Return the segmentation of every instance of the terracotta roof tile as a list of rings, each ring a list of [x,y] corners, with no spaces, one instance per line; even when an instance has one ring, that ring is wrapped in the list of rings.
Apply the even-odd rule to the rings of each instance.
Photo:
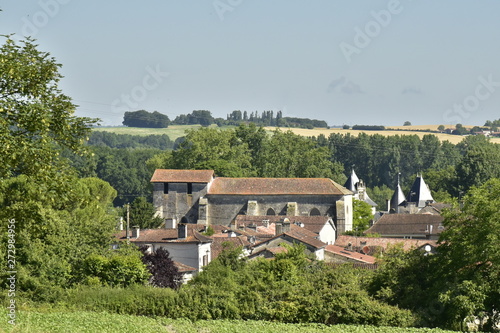
[[[376,262],[376,258],[372,256],[356,252],[351,251],[347,251],[342,247],[334,245],[327,245],[325,249],[325,251],[327,251],[343,257],[365,263],[373,264]]]
[[[151,182],[160,182],[183,183],[209,183],[213,179],[214,175],[214,170],[185,170],[163,169],[156,169],[152,177]]]
[[[338,184],[327,178],[233,178],[217,177],[213,182],[207,194],[218,195],[341,195],[352,194],[352,192]]]
[[[130,242],[135,243],[135,242],[142,243],[169,243],[173,242],[192,243],[205,243],[213,241],[208,237],[201,234],[200,231],[205,227],[201,225],[192,224],[188,224],[188,236],[184,239],[178,239],[178,229],[144,229],[140,230],[139,234],[139,238],[130,237]],[[126,231],[121,231],[114,235],[119,240],[126,240]]]
[[[327,244],[315,238],[319,235],[306,229],[292,224],[291,226],[291,230],[282,234],[273,237],[269,239],[264,240],[254,245],[256,247],[264,243],[269,242],[275,239],[280,238],[284,238],[288,237],[299,241],[303,243],[311,246],[317,249],[324,248]]]
[[[243,225],[246,226],[253,224],[257,225],[258,231],[262,225],[263,227],[263,220],[269,220],[269,226],[273,226],[274,223],[282,221],[284,218],[288,218],[291,224],[300,223],[304,224],[304,228],[317,234],[319,233],[331,217],[325,216],[283,216],[279,215],[271,216],[257,216],[241,215],[237,215],[235,219],[235,223],[239,226]],[[274,229],[272,232],[274,233]]]
[[[345,248],[350,244],[354,247],[360,247],[362,248],[366,246],[371,247],[378,247],[386,250],[388,246],[393,246],[397,244],[402,244],[404,250],[409,250],[422,247],[428,244],[434,247],[437,247],[437,241],[434,240],[418,239],[388,238],[384,237],[359,237],[344,235],[340,235],[336,240],[334,245],[336,245]]]
[[[213,240],[212,244],[211,249],[212,260],[218,257],[221,252],[222,252],[224,248],[223,244],[227,242],[232,244],[236,247],[241,247],[239,246],[246,247],[250,245],[252,245],[247,241],[246,236],[239,236],[237,237],[214,237]]]

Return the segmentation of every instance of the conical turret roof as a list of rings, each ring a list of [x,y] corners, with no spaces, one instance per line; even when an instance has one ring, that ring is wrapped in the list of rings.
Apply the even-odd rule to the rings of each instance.
[[[432,196],[429,188],[423,179],[422,175],[418,176],[418,175],[414,182],[406,199],[408,203],[409,202],[416,203],[416,206],[421,208],[425,207],[427,202],[435,202]]]
[[[357,190],[357,184],[359,183],[359,179],[356,174],[354,170],[355,169],[353,169],[350,176],[349,177],[344,185],[344,187],[348,189],[353,192],[356,192]]]
[[[396,188],[390,201],[390,211],[394,211],[394,212],[398,213],[399,211],[398,207],[406,202],[404,194],[400,185],[400,174],[398,174],[397,183]]]

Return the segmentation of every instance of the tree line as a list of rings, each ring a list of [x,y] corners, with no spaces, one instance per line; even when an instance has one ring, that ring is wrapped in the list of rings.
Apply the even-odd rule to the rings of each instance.
[[[260,115],[257,111],[251,112],[236,110],[227,115],[226,119],[220,118],[214,118],[210,111],[206,110],[195,110],[188,114],[180,114],[172,121],[165,115],[161,114],[156,111],[152,113],[142,110],[126,112],[125,111],[123,125],[130,127],[165,128],[170,124],[177,125],[196,125],[209,126],[213,124],[220,126],[224,126],[231,125],[236,126],[243,124],[253,123],[257,125],[264,126],[312,128],[319,127],[328,128],[327,122],[321,120],[292,117],[283,117],[282,111],[277,111],[275,116],[273,111],[263,111]]]

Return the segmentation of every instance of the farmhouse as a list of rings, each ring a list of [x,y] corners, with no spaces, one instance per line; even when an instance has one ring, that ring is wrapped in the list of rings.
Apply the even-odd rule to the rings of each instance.
[[[338,235],[352,229],[352,202],[353,192],[327,178],[239,178],[215,177],[213,170],[181,170],[157,169],[151,180],[153,187],[153,202],[159,216],[164,219],[166,228],[176,228],[178,223],[228,226],[240,216],[264,216],[297,217],[318,216],[329,217]]]

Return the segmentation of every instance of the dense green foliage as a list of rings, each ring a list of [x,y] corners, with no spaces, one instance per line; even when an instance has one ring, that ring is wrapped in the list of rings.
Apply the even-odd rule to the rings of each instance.
[[[135,111],[125,112],[124,116],[123,125],[130,127],[156,128],[167,128],[171,120],[167,116],[156,111],[151,113],[147,111],[142,110]]]
[[[326,147],[320,147],[310,139],[294,134],[290,131],[284,132],[277,130],[269,137],[263,129],[251,124],[247,125],[241,125],[233,130],[223,130],[212,128],[206,128],[188,131],[184,140],[175,151],[162,153],[148,161],[149,169],[161,168],[184,169],[214,169],[217,176],[236,177],[327,177],[335,179],[341,182],[345,180],[340,164],[331,162],[329,152]]]
[[[355,125],[351,127],[353,128],[351,129],[356,130],[372,130],[376,131],[385,130],[385,126],[377,125]]]
[[[141,229],[151,229],[160,227],[164,220],[156,215],[156,210],[152,203],[148,202],[145,197],[137,197],[132,203],[129,208],[129,223],[131,227],[137,226]],[[127,211],[124,207],[122,216],[125,221],[127,217]]]
[[[8,37],[2,36],[7,39],[0,49],[0,178],[8,177],[23,174],[35,177],[40,180],[49,179],[66,167],[65,161],[60,158],[59,154],[62,148],[66,148],[75,153],[82,154],[84,150],[81,144],[90,132],[89,126],[95,123],[95,120],[73,116],[75,108],[70,99],[59,90],[57,84],[62,77],[58,72],[60,65],[48,53],[39,51],[33,41],[29,39],[18,44]]]
[[[105,146],[111,148],[154,148],[164,150],[171,149],[174,147],[174,143],[167,134],[159,135],[152,135],[142,136],[123,134],[118,134],[106,132],[105,131],[93,130],[87,143],[92,146]]]
[[[115,206],[121,206],[127,203],[133,202],[135,198],[142,197],[151,198],[152,192],[149,182],[151,178],[153,170],[149,169],[145,162],[160,152],[160,150],[154,149],[130,149],[99,147],[92,147],[93,156],[87,159],[86,163],[91,165],[86,169],[91,175],[95,175],[111,184],[111,186],[117,190],[118,195],[114,202]]]
[[[154,316],[165,316],[171,318],[187,318],[191,320],[226,319],[262,320],[295,323],[356,324],[406,327],[414,324],[415,318],[409,311],[390,306],[369,296],[365,286],[370,272],[354,269],[349,265],[333,268],[311,260],[305,256],[303,246],[288,247],[288,253],[281,253],[272,261],[264,259],[249,262],[240,259],[241,248],[228,248],[224,254],[212,262],[192,281],[176,292],[170,289],[161,289],[142,286],[134,286],[126,289],[118,288],[80,288],[71,290],[66,296],[60,298],[57,306],[64,306],[76,310],[116,312],[114,313]]]
[[[88,275],[82,275],[82,264],[96,257],[112,260],[114,255],[109,250],[112,235],[115,231],[117,221],[112,205],[117,191],[103,180],[95,178],[79,178],[65,156],[81,156],[84,165],[86,149],[83,143],[96,120],[73,116],[75,108],[69,97],[62,94],[57,85],[61,77],[58,71],[60,66],[47,53],[38,51],[36,45],[29,39],[18,45],[8,37],[6,42],[0,49],[0,86],[0,157],[2,164],[0,175],[0,249],[2,254],[0,258],[2,289],[6,284],[6,266],[11,271],[16,271],[16,287],[18,292],[22,292],[34,299],[51,299],[63,288],[67,288],[86,279]],[[111,279],[135,281],[123,275],[125,263],[132,255],[113,263],[112,270],[106,272]],[[145,268],[139,260],[139,269]]]
[[[220,126],[232,125],[237,126],[250,123],[262,126],[292,127],[309,128],[322,127],[327,128],[328,126],[325,121],[305,118],[287,117],[283,117],[282,111],[277,111],[276,116],[274,115],[274,111],[263,111],[260,116],[257,111],[249,113],[245,111],[236,110],[227,115],[226,119],[220,118],[213,118],[210,111],[203,110],[194,111],[190,114],[177,116],[173,122],[173,124],[181,125],[200,124],[204,126],[207,126],[214,123]]]
[[[0,322],[0,329],[6,332],[32,332],[63,333],[70,332],[93,333],[97,332],[106,333],[126,332],[135,333],[179,332],[186,333],[196,333],[200,332],[211,333],[231,333],[235,332],[256,333],[358,333],[450,333],[453,332],[438,329],[380,327],[361,325],[337,325],[329,326],[322,324],[289,324],[276,322],[237,320],[203,320],[194,322],[186,319],[171,319],[162,317],[152,318],[137,316],[113,314],[102,312],[70,312],[62,310],[50,312],[19,311],[16,326],[8,324],[6,320]],[[6,311],[2,308],[0,315],[6,319]]]
[[[176,117],[172,123],[178,125],[189,125],[198,124],[204,126],[208,126],[214,123],[215,121],[210,111],[206,110],[195,110],[191,113],[186,115],[182,114]]]
[[[367,230],[370,226],[370,223],[373,219],[372,206],[365,202],[357,199],[353,199],[353,229],[352,234],[359,236],[363,235],[363,231]]]

